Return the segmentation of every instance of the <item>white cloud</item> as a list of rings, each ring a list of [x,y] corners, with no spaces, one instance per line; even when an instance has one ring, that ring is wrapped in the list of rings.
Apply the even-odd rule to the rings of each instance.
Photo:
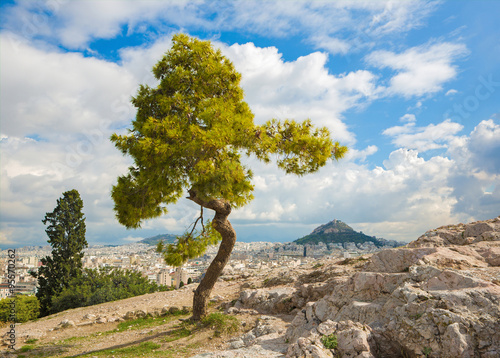
[[[470,136],[468,147],[471,154],[471,160],[475,165],[476,167],[492,174],[500,173],[500,125],[495,123],[492,118],[481,122],[476,126]]]
[[[162,38],[149,47],[128,48],[121,50],[121,62],[117,64],[73,53],[65,53],[52,49],[37,48],[25,42],[12,42],[2,33],[1,86],[10,90],[1,92],[2,137],[1,146],[4,158],[1,163],[2,183],[2,233],[8,233],[7,238],[27,242],[39,242],[44,233],[40,221],[46,212],[53,210],[57,198],[65,191],[75,188],[80,191],[84,202],[88,228],[88,241],[101,242],[105,236],[112,242],[127,236],[114,218],[113,205],[109,193],[118,175],[125,173],[131,161],[120,154],[108,140],[110,134],[129,124],[135,113],[128,101],[140,82],[154,83],[149,70],[170,46],[170,37]],[[251,44],[222,47],[243,74],[243,85],[246,95],[260,122],[274,117],[281,118],[290,117],[300,120],[311,118],[316,124],[328,126],[342,143],[354,143],[356,139],[341,120],[341,112],[358,104],[361,98],[372,96],[374,78],[368,71],[358,71],[336,76],[329,74],[326,67],[327,55],[317,52],[290,62],[284,61],[275,48],[259,48]],[[145,232],[163,231],[182,232],[197,215],[197,206],[185,200],[170,208],[167,217],[148,221],[143,225]],[[271,207],[257,212],[248,211],[248,216],[261,220],[284,218],[297,210],[294,202],[278,196]],[[272,175],[256,181],[257,188],[273,187],[277,181],[284,190],[299,190],[299,179]],[[377,150],[373,146],[354,153],[362,160]]]
[[[421,152],[424,152],[433,149],[444,148],[448,148],[448,143],[454,139],[456,134],[463,129],[463,124],[455,123],[448,119],[438,124],[430,124],[425,127],[416,127],[415,122],[411,121],[402,126],[397,126],[391,127],[383,131],[383,134],[388,136],[393,137],[392,142],[395,146],[411,149],[416,149]]]
[[[325,53],[317,52],[299,58],[295,61],[288,62],[283,60],[281,55],[275,47],[259,48],[250,42],[243,45],[235,44],[229,47],[219,43],[225,53],[233,62],[237,70],[242,73],[242,86],[245,92],[245,99],[249,104],[256,116],[256,121],[260,123],[271,118],[293,118],[297,120],[312,119],[316,125],[326,126],[331,130],[333,137],[347,144],[353,144],[355,140],[353,135],[342,121],[341,113],[348,109],[361,104],[361,100],[376,98],[377,90],[374,83],[377,77],[367,71],[361,70],[337,76],[330,74],[326,66],[327,57]]]
[[[317,124],[328,125],[336,138],[349,145],[351,150],[346,159],[329,165],[315,174],[301,178],[285,175],[272,165],[265,165],[249,158],[249,165],[254,171],[255,201],[231,215],[235,227],[246,229],[238,236],[249,237],[263,227],[281,239],[285,231],[291,240],[300,236],[302,231],[336,218],[358,225],[366,233],[389,239],[410,240],[433,227],[491,213],[497,208],[500,189],[498,182],[498,160],[499,126],[493,120],[481,122],[469,136],[458,136],[462,125],[449,121],[417,128],[415,115],[407,114],[402,117],[403,125],[389,128],[384,131],[399,148],[393,151],[380,166],[374,168],[364,162],[368,156],[378,153],[375,144],[357,150],[354,132],[343,121],[343,114],[348,110],[380,97],[380,87],[376,86],[377,76],[369,71],[356,69],[341,75],[330,74],[326,66],[328,55],[316,52],[293,61],[285,61],[275,47],[261,48],[249,44],[228,46],[218,44],[243,75],[242,83],[249,103],[259,122],[273,117],[303,119],[309,117]],[[0,242],[39,243],[44,241],[41,220],[46,212],[51,211],[63,191],[78,188],[84,200],[89,242],[111,242],[127,237],[139,236],[125,231],[114,219],[109,191],[119,174],[125,173],[130,161],[122,157],[107,139],[113,131],[129,123],[134,113],[128,102],[138,83],[153,81],[148,71],[170,45],[168,36],[149,46],[123,49],[119,64],[50,49],[31,46],[21,41],[13,45],[2,43],[1,86],[10,90],[1,92],[2,135],[1,192],[2,228]],[[182,232],[198,214],[198,208],[188,200],[181,200],[179,204],[171,207],[167,216],[146,222],[140,236],[148,237],[147,232]],[[448,153],[424,159],[416,152],[441,147],[448,148]],[[416,73],[411,66],[397,71]],[[418,47],[414,52],[423,56],[428,53]]]
[[[453,189],[447,184],[454,161],[440,156],[425,160],[414,150],[399,149],[392,152],[382,167],[369,168],[358,164],[349,159],[336,163],[329,164],[318,173],[298,179],[282,174],[276,168],[257,163],[253,167],[255,173],[265,179],[265,190],[261,186],[255,190],[255,200],[242,210],[246,213],[267,213],[266,217],[259,217],[270,225],[286,222],[309,224],[313,227],[336,218],[349,223],[359,223],[364,232],[389,239],[406,240],[414,239],[423,232],[443,223],[462,219],[451,214],[456,200],[451,194]],[[238,210],[234,218],[237,226],[256,221],[254,216],[248,217]],[[311,228],[303,227],[301,232],[297,232],[296,237],[307,234]],[[290,180],[297,180],[298,187],[284,185]],[[389,223],[384,229],[378,222]],[[282,208],[275,208],[276,199]],[[288,211],[283,208],[294,208]]]
[[[413,114],[406,114],[401,117],[400,116],[400,121],[403,122],[412,123],[416,122],[416,116]]]
[[[16,136],[37,135],[42,138],[49,138],[63,134],[84,137],[102,129],[108,120],[120,125],[131,119],[133,115],[129,101],[137,85],[133,75],[116,64],[93,58],[86,58],[77,53],[64,53],[37,49],[24,43],[11,41],[12,37],[2,33],[0,39],[2,48],[0,60],[2,64],[0,71],[0,87],[10,89],[1,93],[2,105],[0,111],[3,120],[2,127],[3,134]]]
[[[330,37],[326,35],[319,35],[317,36],[313,36],[310,41],[314,44],[316,48],[321,49],[327,50],[330,54],[345,54],[349,52],[351,45],[346,41],[336,38]]]
[[[458,91],[454,89],[452,89],[448,90],[445,94],[445,96],[452,96],[458,93]]]
[[[136,242],[140,241],[144,239],[144,237],[142,237],[128,236],[124,238],[121,240],[128,242]]]
[[[467,53],[466,45],[460,44],[443,42],[425,45],[411,48],[399,54],[384,50],[375,51],[366,57],[367,62],[372,65],[382,68],[390,68],[398,72],[390,79],[387,93],[393,95],[402,95],[406,97],[421,96],[442,90],[442,85],[456,76],[457,72],[456,66],[452,64],[456,59]]]
[[[454,208],[454,212],[461,214],[467,213],[477,219],[481,218],[498,216],[500,205],[500,125],[491,119],[481,121],[474,129],[468,137],[461,137],[451,142],[447,154],[456,161],[457,165],[449,179],[450,185],[454,188],[453,194],[457,199],[457,203]]]
[[[371,145],[361,150],[351,149],[350,148],[346,156],[346,159],[351,160],[356,160],[365,161],[367,157],[372,155],[376,153],[378,150],[377,146],[373,145]]]
[[[92,40],[113,38],[124,32],[128,35],[136,33],[147,33],[152,31],[151,27],[160,32],[182,29],[189,27],[208,31],[235,30],[267,36],[286,36],[299,34],[312,44],[334,53],[345,53],[360,37],[366,42],[371,42],[384,35],[405,32],[421,26],[423,22],[436,7],[434,1],[413,1],[395,2],[391,0],[377,1],[346,1],[328,2],[306,1],[252,1],[246,0],[226,2],[214,1],[121,1],[117,0],[99,1],[78,0],[66,1],[55,0],[44,2],[23,1],[4,8],[3,27],[29,39],[42,37],[72,49],[85,49]],[[346,29],[352,30],[352,35],[346,35]]]

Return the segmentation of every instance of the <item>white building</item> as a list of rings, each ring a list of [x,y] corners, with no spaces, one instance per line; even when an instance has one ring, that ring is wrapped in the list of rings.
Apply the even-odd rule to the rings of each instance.
[[[156,281],[159,285],[163,285],[170,286],[173,284],[173,276],[171,275],[171,271],[169,268],[166,268],[162,269],[158,272]]]

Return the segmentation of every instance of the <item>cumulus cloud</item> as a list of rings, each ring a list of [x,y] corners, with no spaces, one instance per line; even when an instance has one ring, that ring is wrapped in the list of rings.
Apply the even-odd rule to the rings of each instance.
[[[377,97],[377,90],[375,84],[376,77],[368,71],[360,70],[336,76],[330,73],[326,65],[328,58],[325,53],[315,52],[309,55],[300,57],[294,61],[284,61],[281,55],[275,47],[260,48],[251,43],[241,45],[237,44],[228,47],[220,43],[224,53],[232,60],[236,67],[242,74],[242,86],[245,92],[245,99],[250,105],[256,116],[256,121],[261,123],[271,118],[293,118],[300,121],[310,117],[316,125],[327,126],[331,131],[334,138],[348,144],[353,144],[355,139],[342,120],[341,112],[360,104],[362,100],[369,100]]]
[[[378,147],[374,145],[370,145],[365,148],[360,150],[354,149],[350,149],[346,155],[346,159],[351,160],[359,160],[363,163],[369,155],[370,156],[374,154],[378,151]]]
[[[397,95],[401,95],[406,97],[419,96],[440,91],[443,84],[455,77],[457,73],[456,67],[453,63],[458,58],[469,52],[465,45],[456,43],[442,42],[444,43],[433,43],[411,48],[401,53],[396,53],[384,50],[375,51],[366,57],[366,61],[372,65],[381,68],[389,68],[397,72],[390,80],[387,90],[388,94]]]
[[[124,48],[120,51],[121,61],[117,64],[72,52],[67,53],[51,48],[39,48],[23,41],[11,41],[14,35],[2,33],[1,86],[10,90],[1,92],[2,137],[0,145],[5,159],[1,162],[2,180],[2,232],[8,232],[8,239],[39,243],[43,225],[39,224],[45,213],[52,210],[56,200],[64,191],[76,188],[84,199],[89,241],[97,242],[131,236],[115,221],[109,192],[118,175],[125,173],[131,160],[122,156],[107,139],[115,131],[120,131],[129,124],[135,113],[129,102],[139,83],[155,84],[149,70],[171,44],[169,35],[148,46]],[[335,137],[344,143],[355,144],[355,138],[342,121],[341,112],[358,104],[362,98],[368,98],[374,94],[374,77],[367,71],[357,71],[337,76],[330,74],[326,68],[327,54],[317,52],[290,62],[284,61],[276,48],[260,48],[250,44],[228,46],[218,44],[243,74],[242,87],[259,123],[271,118],[312,119],[316,124],[328,126]],[[198,214],[196,206],[188,201],[183,201],[169,209],[169,215],[164,218],[148,221],[144,225],[144,232],[167,231],[182,232]],[[268,209],[248,214],[258,220],[278,219],[296,211],[295,203],[278,195]],[[298,178],[285,178],[275,177],[285,190],[300,188]],[[362,160],[376,151],[376,147],[369,147],[358,152],[354,150],[352,155]],[[270,177],[262,176],[260,187],[271,186]]]
[[[470,136],[468,144],[468,148],[470,152],[470,161],[475,164],[476,167],[491,174],[500,173],[500,125],[495,123],[493,119],[489,119],[481,122],[476,126]]]
[[[392,137],[392,142],[395,146],[411,149],[415,149],[421,152],[424,152],[432,149],[447,148],[449,142],[455,139],[455,135],[463,129],[463,125],[453,122],[449,119],[437,124],[430,124],[425,127],[417,127],[412,116],[411,120],[403,126],[396,126],[388,128],[382,134]]]
[[[0,60],[2,62],[0,84],[4,88],[9,88],[9,91],[2,91],[2,105],[0,112],[3,119],[2,130],[3,134],[17,136],[35,135],[45,139],[63,135],[75,135],[86,136],[106,125],[106,121],[112,121],[121,126],[133,116],[129,101],[137,85],[133,76],[117,64],[93,58],[84,57],[80,54],[41,50],[22,42],[16,42],[14,36],[2,33],[0,39],[2,48]]]
[[[273,205],[273,199],[277,198],[283,207],[290,210],[276,210],[274,216],[258,217],[258,222],[267,223],[267,228],[272,232],[271,224],[287,222],[309,224],[309,227],[304,226],[297,232],[295,237],[309,233],[311,228],[336,218],[355,225],[359,223],[364,232],[390,239],[407,240],[415,239],[418,234],[444,222],[459,218],[450,214],[457,200],[450,195],[453,189],[446,184],[454,162],[448,158],[438,156],[427,160],[422,159],[415,150],[398,149],[392,152],[382,167],[369,168],[349,160],[329,165],[316,174],[297,179],[284,175],[274,168],[260,164],[254,165],[254,170],[261,177],[259,185],[255,191],[255,200],[235,215],[237,225],[246,224],[248,213],[259,213],[268,211]],[[380,222],[391,223],[382,230],[375,224]],[[247,220],[255,222],[255,215]],[[279,235],[278,225],[274,235]],[[298,189],[301,195],[295,195]]]

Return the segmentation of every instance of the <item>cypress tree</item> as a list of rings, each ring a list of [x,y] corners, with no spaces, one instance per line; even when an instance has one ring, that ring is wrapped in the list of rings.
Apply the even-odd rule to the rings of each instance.
[[[82,267],[83,249],[88,246],[85,236],[86,231],[85,218],[82,212],[83,206],[83,202],[78,191],[74,189],[70,191],[64,192],[62,197],[57,200],[57,205],[53,212],[47,213],[42,221],[47,227],[45,231],[49,238],[48,242],[52,247],[52,251],[51,255],[41,259],[42,265],[33,275],[38,278],[38,291],[36,295],[40,302],[40,315],[45,316],[51,313],[52,299],[55,295],[59,294],[63,289],[68,287],[71,279],[78,277],[82,274]]]

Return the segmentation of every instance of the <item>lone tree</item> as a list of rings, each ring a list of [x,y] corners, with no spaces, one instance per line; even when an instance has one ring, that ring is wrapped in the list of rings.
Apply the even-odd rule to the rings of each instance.
[[[138,111],[128,135],[113,134],[111,140],[124,155],[129,155],[135,160],[127,175],[119,177],[112,191],[117,220],[128,228],[138,228],[143,220],[157,217],[167,213],[166,205],[174,203],[187,191],[188,199],[199,205],[201,213],[190,231],[179,237],[176,243],[164,246],[160,243],[157,249],[162,252],[167,263],[176,266],[203,254],[207,246],[221,241],[218,252],[194,294],[192,319],[198,320],[206,314],[206,303],[212,289],[228,260],[236,240],[236,234],[228,219],[232,209],[244,206],[253,198],[252,172],[240,162],[241,154],[252,155],[265,162],[270,162],[270,155],[276,155],[277,165],[287,173],[302,175],[316,171],[331,158],[336,159],[342,158],[348,148],[332,142],[327,128],[314,128],[309,119],[299,124],[292,120],[279,121],[274,119],[262,125],[254,125],[252,112],[243,100],[243,92],[239,85],[241,76],[219,50],[214,50],[209,41],[201,41],[182,34],[174,35],[172,47],[153,68],[153,74],[159,83],[155,88],[142,84],[132,102]],[[215,211],[213,219],[204,223],[203,208]]]
[[[57,205],[53,212],[47,213],[42,221],[47,227],[45,231],[49,237],[48,241],[52,248],[52,255],[41,259],[43,265],[32,275],[38,278],[38,291],[36,295],[40,302],[40,315],[45,316],[51,313],[52,303],[52,298],[61,292],[64,288],[68,288],[70,279],[81,276],[82,268],[83,249],[88,246],[87,242],[85,238],[86,228],[84,215],[82,212],[83,202],[78,191],[74,189],[70,191],[64,192],[62,198],[57,200]]]

